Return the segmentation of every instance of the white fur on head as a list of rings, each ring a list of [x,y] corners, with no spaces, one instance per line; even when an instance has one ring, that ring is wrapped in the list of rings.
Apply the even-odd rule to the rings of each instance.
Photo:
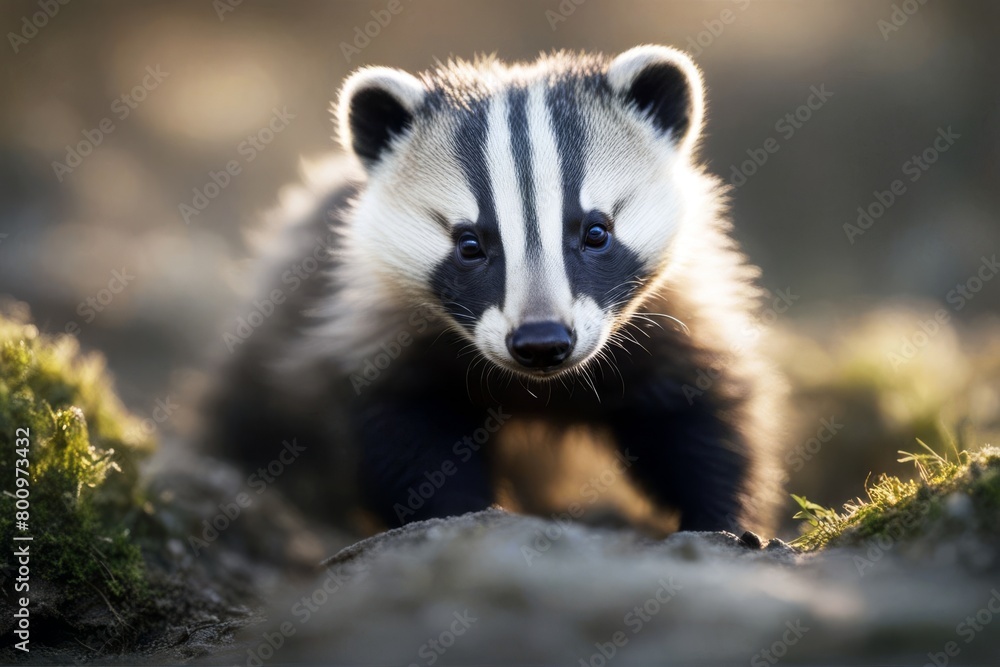
[[[405,71],[386,67],[365,67],[356,71],[346,80],[339,93],[336,113],[339,139],[344,149],[358,156],[367,167],[372,166],[371,158],[358,154],[358,131],[365,129],[370,131],[389,119],[382,114],[394,112],[406,114],[410,119],[426,95],[426,90],[420,80]],[[381,92],[380,104],[365,104],[363,100],[370,99],[364,93]],[[396,109],[385,109],[397,105]]]
[[[677,100],[676,95],[686,93],[686,126],[679,131],[671,130],[671,136],[681,150],[688,150],[696,141],[701,132],[704,113],[704,86],[700,72],[688,55],[678,49],[657,45],[641,45],[625,51],[613,59],[607,71],[607,77],[612,88],[628,96],[641,75],[660,73],[662,86],[655,92],[664,95],[663,103],[668,105]],[[667,110],[670,114],[676,116],[681,110]]]
[[[703,110],[702,81],[697,69],[683,53],[666,47],[648,46],[634,48],[609,61],[596,58],[587,61],[588,72],[605,74],[613,95],[589,95],[583,87],[553,88],[561,83],[547,72],[548,62],[535,69],[513,69],[505,75],[494,62],[488,71],[475,71],[448,85],[476,91],[480,104],[468,112],[483,115],[482,171],[491,193],[498,235],[503,245],[506,275],[502,302],[489,304],[473,328],[466,320],[448,320],[496,364],[514,371],[522,370],[510,356],[505,340],[513,329],[528,320],[564,322],[576,332],[576,345],[565,369],[581,366],[600,352],[629,309],[639,307],[639,297],[622,311],[601,308],[596,296],[574,298],[564,258],[564,162],[572,155],[572,168],[580,170],[579,207],[614,214],[616,241],[631,250],[654,281],[664,271],[673,239],[684,226],[696,227],[705,210],[690,152],[701,130]],[[434,79],[421,80],[400,70],[376,67],[359,70],[343,85],[338,106],[339,135],[346,149],[361,159],[370,176],[346,215],[337,281],[344,286],[326,310],[329,319],[322,336],[338,345],[338,356],[359,361],[386,333],[381,328],[418,303],[440,305],[431,290],[432,277],[456,246],[449,227],[479,221],[479,203],[462,158],[462,118],[448,110],[428,112],[422,108]],[[581,120],[577,144],[561,147],[565,137],[548,97],[553,90],[566,96]],[[530,160],[516,161],[511,116],[514,103],[522,105],[519,135],[530,151]],[[529,217],[524,200],[532,195],[536,252],[528,256]]]

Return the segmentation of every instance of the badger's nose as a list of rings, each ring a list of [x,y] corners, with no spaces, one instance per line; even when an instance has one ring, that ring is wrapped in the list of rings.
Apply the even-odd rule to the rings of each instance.
[[[510,334],[507,339],[508,348],[515,360],[524,366],[537,369],[557,366],[568,358],[573,349],[575,336],[566,326],[558,322],[548,321],[526,323],[521,325]]]

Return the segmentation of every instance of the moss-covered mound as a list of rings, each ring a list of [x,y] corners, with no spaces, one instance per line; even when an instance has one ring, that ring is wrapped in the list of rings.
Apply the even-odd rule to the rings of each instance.
[[[780,418],[788,432],[787,450],[781,454],[788,476],[788,489],[826,507],[840,507],[845,500],[865,492],[863,485],[869,473],[888,472],[904,480],[919,480],[919,471],[911,465],[899,466],[897,450],[912,448],[918,438],[943,455],[954,448],[973,450],[985,441],[1000,445],[1000,318],[980,318],[943,324],[934,319],[938,304],[889,304],[845,313],[823,310],[799,319],[784,321],[761,340],[790,383],[789,408]],[[797,530],[791,517],[798,508],[791,502],[787,503],[781,532]]]
[[[826,547],[858,545],[874,538],[895,540],[921,537],[933,533],[940,538],[943,521],[955,519],[952,523],[982,536],[996,539],[1000,534],[1000,449],[988,446],[977,452],[962,451],[949,459],[924,446],[927,453],[905,454],[899,461],[914,463],[919,473],[918,479],[906,481],[884,474],[867,490],[869,499],[846,504],[841,512],[819,506],[802,497],[794,496],[802,510],[795,516],[807,522],[809,529],[793,543],[807,551]]]
[[[139,461],[151,450],[151,442],[137,440],[136,422],[115,396],[101,357],[81,354],[75,338],[44,336],[22,316],[0,317],[0,467],[8,477],[0,501],[0,531],[4,544],[30,544],[30,595],[41,586],[54,587],[65,602],[97,593],[110,604],[122,599],[134,599],[144,593],[144,567],[139,548],[130,540],[129,527],[143,504],[137,489]],[[3,572],[9,578],[17,568],[9,548],[3,558]],[[14,535],[33,539],[14,542]]]

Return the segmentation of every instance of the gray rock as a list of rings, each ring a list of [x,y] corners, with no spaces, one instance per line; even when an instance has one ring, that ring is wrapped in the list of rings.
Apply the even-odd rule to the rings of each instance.
[[[1000,580],[958,568],[933,568],[904,558],[889,548],[834,549],[817,556],[805,556],[776,539],[759,548],[729,533],[679,533],[657,542],[627,530],[609,530],[488,511],[414,524],[359,542],[328,559],[314,584],[271,606],[268,623],[240,634],[232,648],[211,658],[212,664],[572,664],[738,664],[883,662],[925,664],[929,654],[958,649],[952,664],[988,660],[1000,650],[1000,626],[962,627],[968,615],[994,618],[988,603],[1000,610]]]

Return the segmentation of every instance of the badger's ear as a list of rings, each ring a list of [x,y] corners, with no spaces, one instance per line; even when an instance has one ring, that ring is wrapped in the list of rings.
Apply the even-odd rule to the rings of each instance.
[[[688,56],[679,50],[663,46],[647,45],[633,48],[614,58],[608,68],[607,77],[611,87],[649,119],[659,131],[670,134],[672,140],[679,145],[688,146],[696,139],[701,130],[704,102],[703,86],[700,72]]]
[[[340,141],[345,149],[354,152],[368,170],[379,162],[395,137],[403,134],[410,128],[416,111],[427,91],[417,78],[400,70],[383,67],[370,67],[358,70],[347,79],[340,92],[337,107],[337,118]]]

